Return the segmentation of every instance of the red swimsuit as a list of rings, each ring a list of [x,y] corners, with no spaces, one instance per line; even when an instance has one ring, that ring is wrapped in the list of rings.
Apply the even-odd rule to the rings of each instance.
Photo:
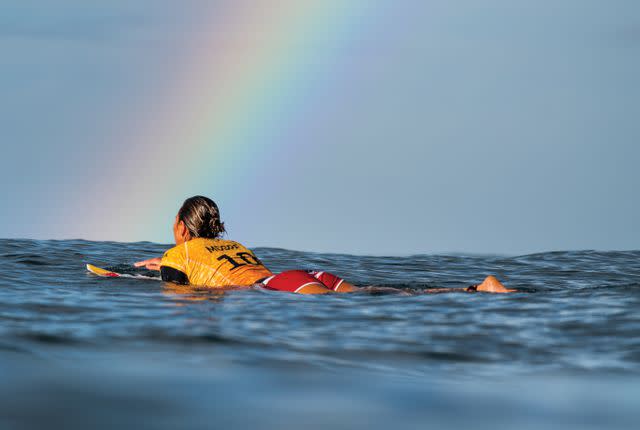
[[[298,292],[304,287],[312,285],[322,286],[331,290],[336,291],[340,285],[344,282],[344,280],[330,273],[322,271],[289,270],[272,276],[260,281],[267,289],[292,292]]]

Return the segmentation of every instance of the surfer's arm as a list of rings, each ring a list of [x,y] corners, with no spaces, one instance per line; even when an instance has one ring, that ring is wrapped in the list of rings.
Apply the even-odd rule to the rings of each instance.
[[[162,265],[162,258],[153,258],[150,259],[134,263],[134,267],[143,267],[143,266],[149,270],[155,270],[160,271],[162,280],[168,282],[173,282],[179,284],[190,284],[187,275],[183,272],[179,270],[169,266]]]
[[[146,259],[148,260],[141,261],[134,263],[135,268],[136,267],[144,267],[149,270],[154,270],[159,271],[161,266],[161,260],[163,260],[159,257],[155,257],[157,258]]]
[[[166,282],[173,282],[173,283],[185,285],[189,284],[188,276],[183,272],[172,267],[166,266],[161,266],[160,271],[162,280]]]

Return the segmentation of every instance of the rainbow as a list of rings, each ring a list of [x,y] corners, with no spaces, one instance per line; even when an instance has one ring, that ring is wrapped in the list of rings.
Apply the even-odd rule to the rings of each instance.
[[[127,128],[121,129],[117,138],[125,142],[127,151],[116,159],[116,164],[95,172],[95,181],[86,185],[82,206],[87,222],[83,227],[91,240],[170,240],[168,225],[179,204],[185,196],[198,193],[209,194],[224,202],[249,190],[254,179],[251,175],[277,146],[291,145],[282,152],[294,158],[302,153],[301,143],[281,138],[292,125],[303,123],[314,110],[307,105],[316,99],[317,83],[330,73],[340,73],[334,67],[334,61],[355,37],[367,28],[377,10],[364,0],[277,0],[268,2],[269,7],[257,8],[255,2],[230,2],[202,20],[202,28],[192,29],[193,38],[184,52],[175,55],[182,61],[167,60],[167,66],[175,69],[172,78],[161,94],[154,94],[144,112],[133,112]],[[87,205],[84,196],[98,192],[101,203]]]

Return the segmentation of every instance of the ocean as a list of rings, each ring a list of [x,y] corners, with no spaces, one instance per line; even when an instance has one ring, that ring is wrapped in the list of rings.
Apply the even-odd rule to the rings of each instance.
[[[523,256],[417,255],[401,257],[323,254],[268,248],[255,248],[256,253],[273,272],[291,269],[319,269],[331,271],[360,286],[385,286],[393,289],[321,296],[306,296],[256,289],[223,292],[163,283],[158,279],[99,278],[85,271],[85,263],[150,275],[129,266],[135,261],[161,255],[170,245],[117,242],[6,240],[0,240],[3,265],[0,284],[0,429],[60,428],[73,429],[149,428],[156,429],[262,428],[267,429],[405,429],[445,428],[502,429],[611,429],[638,428],[640,412],[640,251],[610,252],[583,251],[551,252]],[[462,289],[491,274],[521,292],[502,295],[456,292],[431,294],[429,289],[447,287]]]

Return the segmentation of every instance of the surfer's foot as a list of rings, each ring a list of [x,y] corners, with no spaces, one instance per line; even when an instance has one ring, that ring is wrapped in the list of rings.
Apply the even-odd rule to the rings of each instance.
[[[503,293],[513,292],[517,291],[512,289],[508,289],[494,276],[488,276],[482,283],[477,286],[477,291],[492,293]]]

